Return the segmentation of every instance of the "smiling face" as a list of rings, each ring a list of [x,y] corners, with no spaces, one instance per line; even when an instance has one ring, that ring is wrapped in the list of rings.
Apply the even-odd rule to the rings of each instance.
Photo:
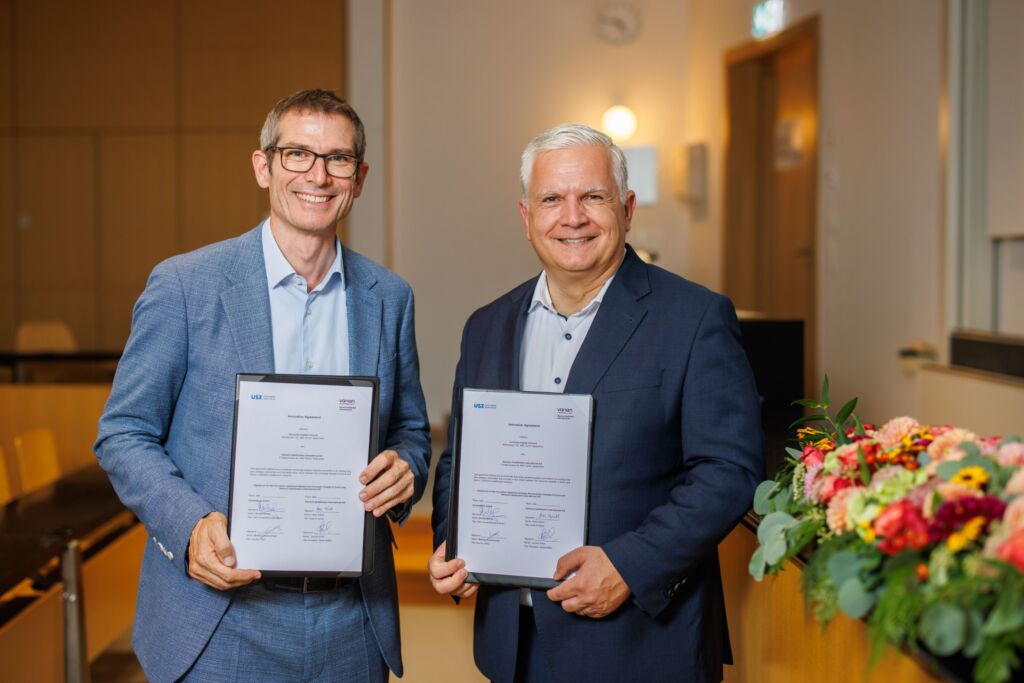
[[[269,190],[272,226],[277,230],[333,235],[338,221],[349,213],[355,198],[360,195],[368,167],[362,163],[355,177],[348,179],[340,179],[327,174],[323,159],[317,159],[310,170],[304,173],[289,172],[281,165],[280,152],[266,153],[258,149],[251,157],[258,185]],[[277,147],[298,147],[322,154],[341,153],[354,155],[355,128],[351,121],[343,115],[301,111],[289,111],[281,116],[278,126]]]
[[[626,234],[629,230],[635,203],[635,194],[630,190],[624,202],[619,196],[607,150],[597,146],[579,146],[539,153],[534,160],[527,197],[520,201],[520,213],[526,227],[526,234],[550,278],[590,283],[602,282],[613,274],[622,260]]]

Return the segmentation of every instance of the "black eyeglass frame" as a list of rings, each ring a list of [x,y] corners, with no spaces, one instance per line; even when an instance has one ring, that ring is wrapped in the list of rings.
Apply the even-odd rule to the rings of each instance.
[[[318,159],[323,159],[325,172],[332,177],[340,179],[351,179],[356,177],[362,164],[362,160],[355,156],[339,152],[324,154],[317,153],[306,148],[298,147],[286,147],[272,146],[265,149],[264,151],[269,153],[280,152],[281,164],[283,169],[290,172],[301,173],[308,173],[313,167]],[[287,168],[284,164],[284,152],[290,150],[297,150],[312,155],[313,160],[305,170],[300,171]],[[329,171],[327,163],[329,157],[342,157],[353,160],[355,164],[351,175],[341,176],[334,174]]]

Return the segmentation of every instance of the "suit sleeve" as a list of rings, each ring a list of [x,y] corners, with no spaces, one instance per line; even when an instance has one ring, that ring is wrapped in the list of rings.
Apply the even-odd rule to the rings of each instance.
[[[739,325],[732,305],[725,297],[716,296],[704,313],[696,332],[682,387],[681,406],[681,443],[683,458],[683,475],[665,503],[653,509],[638,528],[609,542],[602,547],[631,590],[638,606],[652,618],[663,611],[692,571],[704,562],[750,507],[755,489],[764,476],[759,401],[748,361],[739,341]]]
[[[401,524],[407,519],[413,506],[423,496],[428,474],[431,451],[428,421],[424,397],[420,381],[418,353],[415,340],[414,301],[411,289],[407,287],[398,335],[398,356],[392,412],[385,443],[381,450],[393,449],[409,464],[414,476],[414,492],[412,497],[402,505],[389,511],[390,518]]]
[[[475,313],[467,322],[464,328],[460,348],[460,358],[457,365],[453,387],[451,410],[447,433],[447,446],[440,456],[436,467],[432,501],[433,505],[432,524],[434,535],[433,547],[436,549],[447,537],[448,514],[451,489],[452,451],[455,440],[456,417],[458,413],[457,403],[460,392],[464,385],[464,367],[466,360],[467,338]]]
[[[94,451],[122,502],[137,515],[168,558],[183,572],[187,571],[186,550],[191,531],[198,520],[216,509],[189,485],[164,448],[175,407],[188,368],[188,312],[181,280],[172,262],[164,262],[155,268],[134,309],[131,333],[118,366],[110,395],[100,420]]]

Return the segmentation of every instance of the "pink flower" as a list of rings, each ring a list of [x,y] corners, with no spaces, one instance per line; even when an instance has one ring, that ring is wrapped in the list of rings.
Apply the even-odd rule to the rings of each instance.
[[[818,481],[818,476],[823,467],[823,463],[815,463],[807,466],[804,478],[804,499],[814,502],[820,502],[816,492]]]
[[[938,483],[936,487],[936,491],[943,501],[951,501],[966,497],[980,497],[984,495],[980,489],[960,483],[947,481]]]
[[[827,475],[821,479],[821,483],[817,490],[818,498],[822,503],[828,504],[833,497],[840,491],[853,486],[853,482],[836,474]]]
[[[1019,496],[1007,506],[1003,516],[1003,522],[1009,530],[1014,530],[1024,527],[1024,496]]]
[[[1024,469],[1021,469],[1013,474],[1006,485],[1003,491],[1004,495],[1019,495],[1024,494]]]
[[[809,468],[811,465],[818,464],[823,464],[826,455],[820,450],[809,444],[810,445],[805,446],[801,459],[802,464]]]
[[[999,436],[992,436],[979,439],[978,443],[980,454],[991,457],[995,454],[998,449],[998,445],[1002,441],[1003,437]]]
[[[1005,467],[1015,467],[1024,466],[1024,443],[1020,442],[1011,442],[1000,447],[997,452],[996,459],[999,465]]]
[[[902,440],[920,429],[920,425],[915,419],[908,417],[898,417],[892,419],[880,428],[875,435],[875,438],[881,446],[883,450],[889,450],[901,444]]]
[[[840,490],[834,495],[827,508],[826,517],[827,524],[830,530],[837,534],[841,534],[851,529],[848,519],[847,514],[848,501],[856,492],[864,490],[863,487],[854,486]]]
[[[975,442],[978,438],[975,433],[959,428],[950,428],[936,436],[927,449],[928,454],[934,462],[940,462],[948,460],[961,460],[966,454],[958,446],[964,442]]]
[[[1024,572],[1024,529],[1018,529],[1012,533],[1002,545],[998,548],[998,557],[1002,560],[1012,565],[1020,572]]]

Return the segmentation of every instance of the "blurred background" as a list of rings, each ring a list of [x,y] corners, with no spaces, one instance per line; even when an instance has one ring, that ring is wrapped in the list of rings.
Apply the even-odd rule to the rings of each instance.
[[[540,271],[517,212],[519,153],[535,134],[562,121],[609,128],[629,156],[632,184],[641,196],[629,241],[660,266],[730,296],[742,313],[748,349],[768,408],[782,406],[768,428],[785,431],[788,401],[815,393],[827,372],[837,401],[858,395],[865,421],[912,413],[924,421],[962,424],[984,433],[1020,432],[1024,405],[1024,48],[1024,4],[1016,0],[560,0],[312,0],[290,5],[264,0],[102,0],[0,0],[0,461],[7,470],[3,543],[13,542],[14,507],[40,490],[91,465],[90,445],[118,356],[129,333],[132,307],[153,267],[163,258],[247,231],[267,215],[267,196],[254,182],[250,161],[265,114],[278,99],[306,86],[334,89],[353,104],[367,127],[370,171],[364,194],[339,230],[345,244],[398,272],[415,289],[422,378],[437,449],[442,448],[462,325],[472,311]],[[412,681],[428,680],[438,665],[430,639],[447,638],[465,680],[476,680],[471,661],[469,608],[455,609],[423,592],[429,504],[421,502],[398,557]],[[99,549],[123,542],[109,601],[123,600],[103,627],[82,627],[98,680],[134,680],[126,640],[135,582],[130,563],[146,533],[116,511],[86,534]],[[60,582],[54,554],[49,586],[20,565],[7,567],[0,619],[0,658],[16,657],[23,642],[51,642],[56,664],[32,680],[66,676],[76,666],[63,664],[72,630],[58,598],[41,630],[16,633]],[[40,440],[54,467],[36,487],[28,446]],[[630,108],[634,131],[615,129],[603,117],[615,105]],[[22,546],[4,545],[4,563]]]

